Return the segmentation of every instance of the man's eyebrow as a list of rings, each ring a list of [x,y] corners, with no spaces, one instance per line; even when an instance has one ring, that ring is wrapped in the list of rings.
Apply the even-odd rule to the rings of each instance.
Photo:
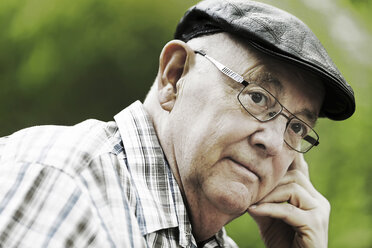
[[[312,127],[316,125],[315,124],[319,116],[312,111],[306,108],[303,109],[295,113],[293,113],[296,117],[301,116],[303,116],[307,119],[304,119],[300,117],[299,118],[306,122],[308,124],[312,126]]]
[[[248,80],[253,82],[265,88],[275,88],[276,92],[278,93],[283,92],[284,87],[283,86],[279,79],[278,79],[268,72],[260,72],[258,73],[254,73],[248,77]]]

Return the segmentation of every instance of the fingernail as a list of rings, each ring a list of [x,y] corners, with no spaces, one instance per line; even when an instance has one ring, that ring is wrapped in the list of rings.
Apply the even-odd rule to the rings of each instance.
[[[253,209],[254,209],[258,206],[256,205],[252,205],[248,208]]]

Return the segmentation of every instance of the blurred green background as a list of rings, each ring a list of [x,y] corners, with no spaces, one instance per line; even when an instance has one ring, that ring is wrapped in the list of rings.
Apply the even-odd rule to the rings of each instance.
[[[171,0],[154,1],[149,0],[0,0],[0,137],[22,128],[34,125],[51,124],[71,125],[88,118],[112,120],[112,116],[137,99],[143,100],[157,72],[158,58],[163,45],[172,38],[176,24],[187,8],[197,1]],[[321,146],[307,154],[312,181],[318,190],[329,199],[332,205],[330,224],[329,247],[372,247],[372,169],[370,158],[372,151],[372,106],[371,102],[372,84],[372,0],[264,0],[296,15],[311,27],[318,36],[345,77],[355,89],[357,109],[353,117],[344,122],[333,122],[321,119],[317,127],[320,134]],[[246,215],[229,224],[226,229],[241,247],[263,247],[255,223]]]

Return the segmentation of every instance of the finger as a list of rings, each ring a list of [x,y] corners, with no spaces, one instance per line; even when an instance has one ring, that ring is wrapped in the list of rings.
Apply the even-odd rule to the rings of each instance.
[[[283,185],[277,187],[271,192],[261,200],[260,199],[259,205],[263,203],[280,203],[287,202],[299,208],[306,210],[310,210],[316,207],[316,200],[308,191],[298,184],[294,183],[291,183]]]
[[[296,169],[297,170],[292,170],[287,172],[285,176],[282,178],[278,184],[278,186],[294,183],[295,183],[299,185],[305,189],[314,197],[318,197],[319,195],[319,193],[312,184],[309,179],[309,178],[300,171]]]
[[[263,232],[267,232],[265,231],[269,229],[272,224],[274,220],[272,218],[265,216],[259,216],[252,213],[248,210],[247,211],[247,212],[250,216],[259,226],[261,233]]]
[[[251,215],[257,217],[262,217],[264,216],[283,220],[286,223],[294,227],[298,227],[303,226],[304,223],[309,223],[308,219],[310,215],[307,215],[305,211],[290,204],[265,203],[257,205],[253,205],[247,210]]]
[[[329,214],[317,210],[307,211],[298,208],[290,204],[286,204],[264,203],[265,204],[251,206],[248,210],[249,214],[255,219],[259,220],[264,219],[268,225],[264,227],[267,232],[271,225],[265,217],[280,220],[286,223],[294,228],[297,234],[296,236],[297,242],[301,242],[295,247],[326,247],[327,241],[328,226]]]
[[[293,162],[292,163],[289,168],[289,171],[294,170],[298,170],[302,172],[307,178],[309,178],[309,174],[308,165],[304,158],[303,154],[301,153],[297,153],[295,157]]]

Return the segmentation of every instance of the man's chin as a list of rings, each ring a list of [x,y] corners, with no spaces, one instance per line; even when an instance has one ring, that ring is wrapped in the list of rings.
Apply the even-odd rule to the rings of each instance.
[[[240,185],[243,187],[236,187],[236,184],[235,187],[231,187],[225,186],[227,187],[221,190],[220,194],[216,197],[215,202],[220,210],[221,211],[232,216],[235,218],[245,213],[249,206],[253,204],[252,199],[252,195],[244,185]]]

